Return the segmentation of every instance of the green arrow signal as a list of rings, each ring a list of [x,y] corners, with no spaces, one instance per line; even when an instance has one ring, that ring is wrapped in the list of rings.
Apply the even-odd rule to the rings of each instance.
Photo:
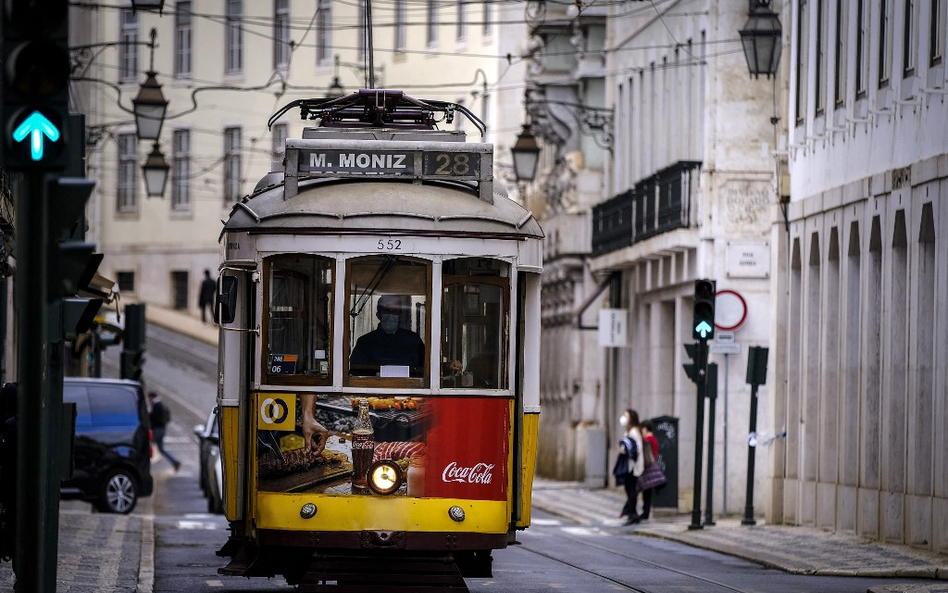
[[[30,137],[30,145],[31,157],[33,161],[38,161],[42,160],[44,151],[44,145],[43,134],[52,142],[59,140],[60,136],[60,130],[42,114],[38,111],[34,111],[13,131],[13,138],[16,142],[20,142],[29,135]]]
[[[700,335],[701,339],[705,339],[711,333],[713,329],[711,325],[706,321],[702,320],[695,328],[695,332],[696,332]]]

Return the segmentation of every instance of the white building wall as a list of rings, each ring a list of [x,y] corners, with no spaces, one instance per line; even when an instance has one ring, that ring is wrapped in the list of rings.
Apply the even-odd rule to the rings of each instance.
[[[944,3],[852,2],[837,8],[804,1],[784,10],[785,23],[792,23],[788,115],[790,121],[789,168],[791,179],[788,230],[775,225],[774,235],[785,233],[789,270],[776,309],[788,316],[787,331],[776,344],[787,382],[778,395],[785,403],[777,410],[789,426],[801,425],[774,454],[784,456],[784,471],[773,476],[780,492],[767,512],[775,519],[946,552],[948,545],[948,467],[939,457],[946,444],[945,429],[948,424],[948,319],[940,306],[948,297],[948,121],[943,49],[948,41]]]

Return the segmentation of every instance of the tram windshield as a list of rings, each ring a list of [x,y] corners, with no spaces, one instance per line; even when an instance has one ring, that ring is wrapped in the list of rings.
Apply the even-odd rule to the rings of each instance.
[[[348,368],[350,377],[375,377],[389,379],[415,379],[424,382],[426,377],[426,346],[424,337],[428,335],[427,305],[430,282],[430,264],[424,260],[392,255],[358,257],[348,263],[347,276],[349,363]]]
[[[331,368],[330,353],[332,318],[332,277],[333,261],[327,258],[303,254],[294,254],[290,256],[278,256],[267,259],[267,319],[265,340],[267,351],[266,372],[271,383],[291,383],[294,376],[307,376],[307,382],[328,382]]]
[[[506,365],[508,337],[509,263],[485,258],[465,258],[445,262],[443,269],[444,291],[442,309],[442,387],[451,388],[507,389]]]

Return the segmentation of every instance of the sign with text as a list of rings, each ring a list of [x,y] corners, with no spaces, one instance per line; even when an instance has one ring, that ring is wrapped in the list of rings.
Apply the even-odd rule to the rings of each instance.
[[[599,345],[603,347],[625,347],[628,345],[627,336],[627,310],[623,309],[604,309],[599,311]]]
[[[762,241],[760,242],[728,242],[726,248],[726,269],[728,277],[735,278],[768,278],[770,274],[770,242]]]
[[[416,151],[406,150],[379,150],[313,149],[299,151],[298,169],[300,173],[313,174],[341,174],[392,177],[410,176],[437,177],[456,179],[480,179],[481,154],[476,152],[421,151],[421,171],[416,170]]]

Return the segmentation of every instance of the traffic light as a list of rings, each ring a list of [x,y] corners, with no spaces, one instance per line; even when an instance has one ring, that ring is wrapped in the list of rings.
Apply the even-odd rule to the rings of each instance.
[[[141,304],[130,304],[125,307],[125,314],[124,343],[120,358],[120,370],[121,378],[134,380],[139,382],[143,381],[143,369],[145,361],[145,306]]]
[[[716,283],[712,280],[703,279],[695,281],[694,303],[693,310],[693,338],[701,340],[706,340],[713,339],[714,335],[714,314],[716,287]]]
[[[89,287],[103,258],[102,254],[95,253],[96,245],[80,240],[84,233],[84,207],[94,187],[94,182],[88,179],[60,177],[50,180],[46,187],[49,204],[49,251],[50,261],[47,269],[48,281],[47,290],[48,298],[51,302],[61,298],[75,296]]]
[[[70,70],[68,43],[68,0],[7,0],[2,3],[2,72],[3,166],[9,170],[43,169],[48,170],[62,169],[66,163],[68,104],[68,86]]]
[[[704,383],[706,374],[707,352],[707,347],[702,347],[700,343],[690,344],[685,343],[684,346],[687,356],[693,362],[682,364],[683,368],[691,381],[696,384]]]

